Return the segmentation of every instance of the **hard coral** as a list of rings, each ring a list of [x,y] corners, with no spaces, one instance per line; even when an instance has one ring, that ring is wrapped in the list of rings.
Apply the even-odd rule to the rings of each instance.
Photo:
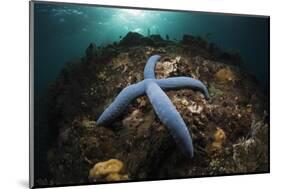
[[[110,160],[102,162],[100,162],[94,165],[94,166],[89,172],[89,180],[92,181],[104,181],[102,180],[110,181],[128,180],[128,175],[121,175],[120,172],[123,169],[124,165],[122,161],[115,159],[110,159]]]

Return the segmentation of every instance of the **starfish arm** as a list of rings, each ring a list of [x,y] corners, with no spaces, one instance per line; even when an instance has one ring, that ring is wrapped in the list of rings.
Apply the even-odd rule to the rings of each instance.
[[[160,58],[160,56],[158,55],[154,55],[150,57],[147,62],[144,69],[144,79],[155,79],[155,75],[154,70],[155,70],[155,66],[157,62]]]
[[[146,93],[158,117],[165,126],[166,126],[176,142],[177,143],[184,154],[190,157],[193,157],[193,148],[192,139],[186,125],[184,121],[177,110],[168,97],[155,82],[149,82],[146,86]]]
[[[121,115],[126,108],[132,100],[144,94],[145,90],[144,82],[139,82],[139,83],[128,86],[122,90],[111,104],[106,109],[97,120],[97,125],[106,125],[110,123],[116,118]]]
[[[193,89],[198,90],[203,93],[205,97],[208,101],[209,97],[209,95],[207,87],[200,81],[199,80],[188,77],[171,77],[173,78],[169,78],[163,79],[155,80],[158,85],[164,90],[176,89],[189,88]]]

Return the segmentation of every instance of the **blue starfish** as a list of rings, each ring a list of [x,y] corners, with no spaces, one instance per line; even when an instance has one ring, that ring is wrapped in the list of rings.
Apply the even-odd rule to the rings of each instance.
[[[186,125],[184,121],[177,110],[163,90],[177,89],[184,88],[189,88],[201,91],[204,95],[206,99],[209,99],[208,91],[205,85],[201,81],[188,77],[175,77],[163,79],[156,79],[154,71],[156,63],[160,59],[160,55],[154,55],[149,58],[144,70],[144,80],[132,85],[128,86],[121,91],[113,102],[106,109],[102,114],[97,121],[97,125],[106,125],[112,122],[116,118],[122,114],[122,113],[133,99],[134,99],[145,94],[147,95],[158,117],[165,126],[166,126],[176,142],[184,154],[190,157],[193,157],[193,146],[191,137]]]

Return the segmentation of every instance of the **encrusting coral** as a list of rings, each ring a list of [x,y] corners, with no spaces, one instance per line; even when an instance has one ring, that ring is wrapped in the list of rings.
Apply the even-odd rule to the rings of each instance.
[[[92,181],[100,181],[104,180],[109,181],[117,181],[128,180],[128,175],[119,173],[123,170],[124,165],[123,162],[117,159],[110,159],[110,160],[102,162],[100,162],[94,165],[94,166],[89,172],[89,180]]]

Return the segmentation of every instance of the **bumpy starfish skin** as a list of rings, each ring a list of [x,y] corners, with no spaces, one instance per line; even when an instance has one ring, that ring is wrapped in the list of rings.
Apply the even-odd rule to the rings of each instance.
[[[161,57],[158,55],[154,55],[149,58],[145,67],[144,72],[144,80],[136,84],[131,85],[125,88],[121,91],[113,102],[102,114],[97,121],[97,125],[105,125],[109,124],[122,114],[122,113],[130,103],[134,99],[147,93],[147,95],[158,117],[165,126],[166,126],[181,150],[186,156],[193,157],[193,148],[192,139],[186,125],[184,121],[168,97],[163,91],[164,90],[178,89],[185,88],[189,88],[201,91],[204,95],[206,99],[209,99],[208,91],[205,85],[200,81],[192,78],[186,77],[177,77],[162,79],[155,79],[154,69],[157,62]]]

